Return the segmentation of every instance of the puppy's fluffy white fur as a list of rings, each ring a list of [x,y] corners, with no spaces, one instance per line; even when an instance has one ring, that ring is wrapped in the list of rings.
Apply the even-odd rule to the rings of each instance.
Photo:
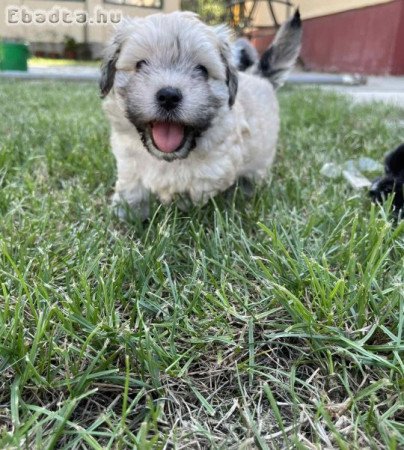
[[[210,198],[230,187],[241,177],[256,181],[264,179],[275,155],[279,126],[278,102],[272,84],[260,75],[237,72],[232,59],[227,30],[223,27],[211,27],[204,24],[194,14],[177,12],[168,15],[158,14],[147,18],[127,21],[121,25],[106,52],[101,89],[105,97],[103,106],[111,125],[111,146],[116,159],[118,176],[113,200],[114,204],[127,203],[134,212],[143,218],[147,217],[149,195],[154,194],[165,204],[179,197],[187,197],[195,204],[203,204]],[[173,86],[181,90],[183,99],[178,111],[170,112],[170,118],[185,125],[190,133],[189,142],[172,154],[161,154],[150,136],[148,124],[156,120],[171,120],[156,105],[156,93],[166,86]],[[286,65],[275,70],[289,69],[297,57],[298,49]]]

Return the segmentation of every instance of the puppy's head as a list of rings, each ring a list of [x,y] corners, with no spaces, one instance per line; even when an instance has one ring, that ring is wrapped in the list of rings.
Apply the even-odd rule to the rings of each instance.
[[[212,121],[221,109],[231,107],[234,103],[237,90],[237,71],[232,64],[227,30],[222,27],[213,28],[203,24],[193,13],[176,13],[166,15],[159,14],[143,19],[137,19],[124,22],[117,31],[111,44],[107,49],[103,65],[100,86],[103,98],[112,90],[126,116],[141,135],[146,149],[157,158],[169,161],[176,159],[186,158],[195,145],[196,139],[211,126]]]
[[[369,194],[374,202],[383,203],[390,195],[394,194],[392,201],[393,214],[404,218],[404,144],[402,144],[391,152],[386,155],[385,160],[385,176],[374,180],[370,189]]]

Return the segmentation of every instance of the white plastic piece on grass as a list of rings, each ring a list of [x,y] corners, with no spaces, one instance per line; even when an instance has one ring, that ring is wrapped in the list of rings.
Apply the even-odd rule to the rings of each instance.
[[[334,163],[325,163],[322,167],[320,171],[320,174],[329,178],[337,178],[341,176],[342,174],[342,170],[340,166]]]
[[[371,181],[361,174],[359,171],[353,172],[347,170],[343,170],[343,176],[354,189],[359,189],[366,188],[371,186]]]
[[[382,172],[383,170],[383,165],[377,161],[371,158],[367,157],[360,157],[357,164],[359,170],[365,172]]]
[[[337,164],[332,162],[324,164],[320,170],[320,174],[328,178],[332,178],[334,179],[343,176],[354,189],[359,189],[371,187],[371,181],[362,174],[362,172],[369,173],[380,172],[383,170],[383,166],[378,162],[368,157],[361,157],[357,160],[353,160],[351,159],[346,161],[341,164]]]
[[[356,174],[358,173],[357,162],[353,160],[350,159],[341,164],[342,169],[344,172],[344,170],[351,173]]]

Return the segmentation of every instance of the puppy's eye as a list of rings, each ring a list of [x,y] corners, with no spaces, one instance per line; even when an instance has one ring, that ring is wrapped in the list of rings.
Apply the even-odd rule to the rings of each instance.
[[[135,66],[137,71],[138,70],[139,70],[146,65],[147,65],[147,61],[145,60],[141,60],[137,62]]]
[[[201,74],[206,78],[208,78],[209,74],[207,68],[205,66],[201,65],[197,65],[195,68],[195,70]]]

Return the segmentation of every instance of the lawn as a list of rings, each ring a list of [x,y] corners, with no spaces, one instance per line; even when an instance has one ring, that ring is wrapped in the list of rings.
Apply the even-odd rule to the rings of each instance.
[[[404,366],[403,362],[404,292],[404,224],[391,223],[387,209],[372,205],[365,191],[354,191],[342,180],[332,181],[318,174],[323,164],[366,155],[381,161],[385,152],[404,141],[403,111],[380,105],[354,106],[343,98],[316,90],[293,89],[281,91],[282,129],[278,156],[267,185],[257,190],[252,200],[246,201],[239,192],[230,200],[219,197],[205,207],[186,212],[153,204],[153,217],[148,223],[119,223],[112,215],[107,204],[115,179],[114,162],[109,150],[108,132],[95,85],[34,82],[30,84],[2,81],[0,85],[0,449],[146,449],[150,448],[214,449],[287,448],[396,449],[404,447]]]

